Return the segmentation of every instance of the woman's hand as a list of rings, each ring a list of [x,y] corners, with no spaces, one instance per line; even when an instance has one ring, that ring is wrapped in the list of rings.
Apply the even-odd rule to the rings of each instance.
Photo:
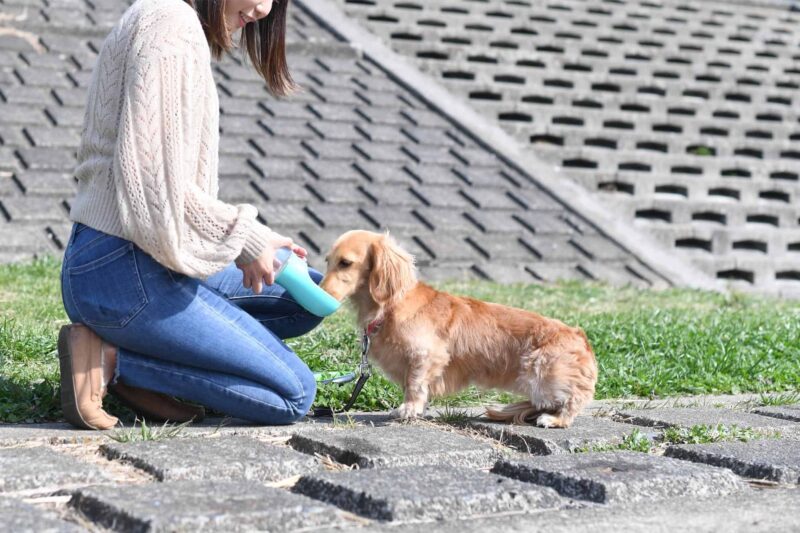
[[[274,232],[272,237],[260,256],[250,263],[237,266],[243,273],[243,286],[246,288],[251,288],[255,294],[260,294],[264,283],[267,285],[273,285],[275,275],[274,268],[274,258],[276,250],[283,247],[288,247],[302,259],[306,259],[307,255],[307,251],[301,246],[294,243],[291,238],[285,237]]]

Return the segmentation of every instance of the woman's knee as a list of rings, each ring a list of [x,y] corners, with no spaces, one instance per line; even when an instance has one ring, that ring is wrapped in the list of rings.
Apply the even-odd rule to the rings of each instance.
[[[304,366],[304,367],[295,371],[295,373],[301,388],[292,398],[288,399],[288,401],[298,420],[307,414],[312,405],[316,395],[316,380],[313,373],[309,368]]]

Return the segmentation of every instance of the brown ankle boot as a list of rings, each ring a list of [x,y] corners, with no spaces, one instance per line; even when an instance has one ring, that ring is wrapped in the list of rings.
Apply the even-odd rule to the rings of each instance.
[[[149,390],[130,386],[118,382],[108,387],[110,393],[131,409],[140,417],[148,421],[163,422],[169,421],[181,423],[192,421],[198,422],[204,418],[205,412],[204,407],[190,405],[164,394]]]
[[[58,348],[61,376],[61,401],[64,415],[68,422],[80,428],[104,430],[117,425],[118,419],[106,413],[102,407],[102,400],[106,393],[104,372],[108,372],[107,368],[113,368],[115,361],[115,354],[106,361],[103,340],[87,327],[81,324],[70,324],[62,327],[59,334]]]

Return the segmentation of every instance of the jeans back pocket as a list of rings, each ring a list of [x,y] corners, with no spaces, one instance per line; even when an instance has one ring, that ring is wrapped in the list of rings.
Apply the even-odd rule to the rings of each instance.
[[[67,272],[70,295],[75,309],[85,324],[98,327],[115,328],[122,328],[149,303],[141,281],[133,243],[129,242],[103,256],[78,266],[68,268]]]

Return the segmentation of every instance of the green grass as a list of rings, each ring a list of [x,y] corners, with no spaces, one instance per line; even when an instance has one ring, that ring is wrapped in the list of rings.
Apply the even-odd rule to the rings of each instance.
[[[161,426],[149,426],[146,421],[137,419],[131,428],[121,428],[107,433],[106,436],[112,440],[122,443],[149,441],[158,441],[171,439],[180,436],[184,429],[192,423],[190,421],[178,424],[170,423],[165,423]]]
[[[653,442],[640,430],[636,427],[630,434],[623,438],[622,442],[618,444],[601,444],[582,447],[576,450],[579,452],[593,452],[616,451],[633,451],[645,453],[649,453],[653,448]]]
[[[582,452],[631,451],[646,453],[652,453],[669,445],[684,444],[707,444],[711,443],[737,441],[746,442],[752,440],[780,437],[780,433],[772,431],[761,431],[739,426],[718,424],[719,425],[695,425],[689,428],[673,427],[665,428],[661,436],[652,442],[640,429],[635,429],[618,444],[601,444],[582,447],[575,451]]]
[[[597,355],[600,369],[596,398],[651,397],[708,393],[775,392],[782,401],[797,397],[800,377],[800,302],[689,290],[647,291],[585,283],[566,283],[553,286],[529,285],[501,286],[490,282],[449,283],[439,286],[448,291],[533,310],[585,328]],[[61,305],[59,287],[59,263],[51,258],[29,264],[0,266],[0,422],[42,421],[61,418],[58,400],[58,364],[55,350],[58,327],[67,320]],[[359,333],[354,329],[352,312],[345,310],[331,317],[310,334],[289,343],[313,370],[353,371],[359,359]],[[379,375],[370,379],[355,406],[361,410],[381,410],[396,407],[403,399],[399,389]],[[510,394],[469,390],[433,404],[463,406],[512,400]],[[321,386],[316,404],[340,409],[350,394],[352,384]]]
[[[760,406],[782,406],[800,403],[800,392],[794,391],[787,392],[771,394],[765,393],[760,394],[756,403]]]
[[[687,428],[670,427],[665,429],[663,433],[662,440],[664,444],[705,444],[718,442],[737,441],[746,442],[750,440],[760,439],[770,437],[777,437],[780,435],[776,433],[767,434],[757,431],[751,428],[739,427],[735,425],[728,426],[721,424],[715,426],[711,425],[697,425]]]
[[[449,402],[444,404],[441,410],[434,418],[435,421],[442,424],[457,426],[462,426],[466,425],[475,418],[467,410],[459,408],[451,403]]]

